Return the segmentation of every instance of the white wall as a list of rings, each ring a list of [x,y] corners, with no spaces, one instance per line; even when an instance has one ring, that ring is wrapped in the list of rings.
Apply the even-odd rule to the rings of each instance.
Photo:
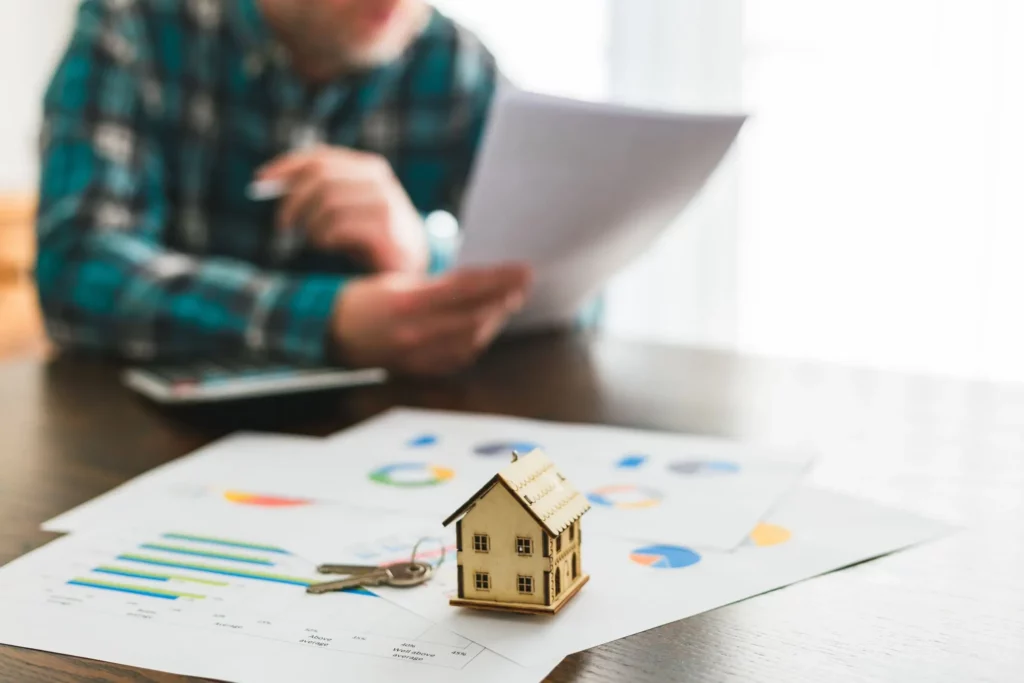
[[[0,0],[0,118],[0,191],[34,191],[38,170],[36,141],[40,120],[42,94],[54,66],[64,46],[73,21],[77,0]]]

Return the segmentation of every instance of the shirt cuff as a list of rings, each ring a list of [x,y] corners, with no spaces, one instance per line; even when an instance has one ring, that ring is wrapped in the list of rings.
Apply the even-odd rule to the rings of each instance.
[[[254,354],[267,356],[302,365],[329,365],[331,360],[332,326],[335,303],[347,280],[339,276],[306,276],[299,278],[276,277],[266,280],[259,294],[246,336],[246,344]]]

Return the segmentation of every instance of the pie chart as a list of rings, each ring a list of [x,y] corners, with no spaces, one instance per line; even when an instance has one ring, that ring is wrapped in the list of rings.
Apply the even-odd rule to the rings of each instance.
[[[234,504],[263,507],[274,507],[274,508],[303,506],[311,504],[313,501],[306,499],[254,493],[241,491],[225,491],[223,494],[224,499]]]
[[[594,505],[619,509],[637,509],[653,507],[660,504],[662,497],[660,492],[650,488],[631,485],[612,485],[596,489],[587,494],[588,500]]]
[[[657,569],[679,569],[697,564],[701,559],[700,555],[692,550],[681,546],[659,544],[638,548],[630,553],[630,559],[638,564]]]
[[[751,533],[749,537],[750,542],[759,547],[768,547],[784,543],[790,539],[792,535],[790,531],[784,527],[772,524],[764,523],[759,523]]]
[[[715,476],[735,474],[739,472],[741,468],[737,463],[726,461],[704,460],[684,460],[675,462],[669,465],[668,469],[674,473],[682,475],[693,476]]]
[[[440,466],[423,463],[395,463],[378,468],[368,475],[373,482],[396,487],[413,488],[439,485],[452,479],[455,474],[453,470]]]
[[[511,457],[512,452],[515,451],[520,455],[524,455],[538,448],[538,445],[527,441],[510,440],[506,441],[498,441],[482,443],[475,447],[474,451],[477,455],[488,456],[506,456]]]

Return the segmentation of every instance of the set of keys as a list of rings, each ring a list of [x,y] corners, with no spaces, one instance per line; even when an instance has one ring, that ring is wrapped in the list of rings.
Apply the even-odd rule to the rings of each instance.
[[[420,585],[429,580],[439,565],[435,566],[416,560],[419,542],[413,549],[411,560],[405,562],[401,562],[384,566],[349,564],[326,564],[318,566],[317,571],[322,574],[347,575],[347,578],[307,586],[307,593],[318,594],[357,588],[365,588],[384,585],[405,588]]]

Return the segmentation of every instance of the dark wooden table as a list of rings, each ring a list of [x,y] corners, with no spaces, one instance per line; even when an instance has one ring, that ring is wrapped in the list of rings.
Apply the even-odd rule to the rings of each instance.
[[[0,364],[0,564],[45,543],[52,537],[38,530],[40,522],[147,470],[239,428],[325,435],[395,405],[504,413],[546,419],[593,422],[753,439],[764,443],[817,448],[822,456],[812,476],[816,483],[959,522],[965,530],[947,538],[568,657],[551,675],[554,681],[956,681],[1024,681],[1024,387],[890,374],[885,372],[563,336],[529,338],[500,346],[465,376],[433,383],[406,382],[314,396],[259,401],[231,407],[165,410],[154,406],[120,388],[112,365],[73,359]],[[179,677],[0,646],[0,681],[171,681]]]

